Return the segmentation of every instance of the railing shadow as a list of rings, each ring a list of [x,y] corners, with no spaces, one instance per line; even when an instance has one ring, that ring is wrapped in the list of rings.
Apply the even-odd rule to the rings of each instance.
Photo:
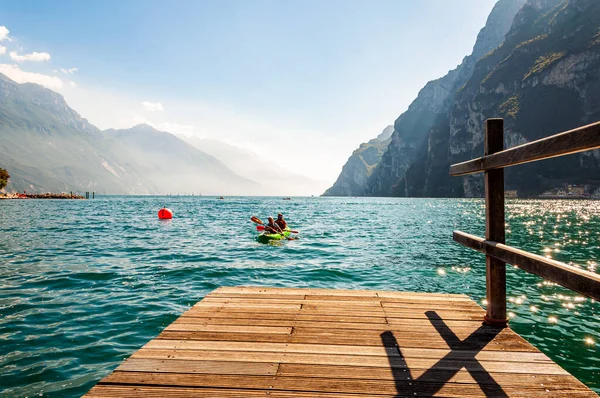
[[[381,333],[382,344],[386,347],[396,347],[400,356],[387,355],[395,382],[398,397],[411,396],[433,396],[437,393],[463,368],[467,370],[484,394],[488,397],[508,397],[501,387],[478,361],[475,357],[481,350],[499,334],[502,329],[482,325],[468,337],[461,341],[435,311],[426,311],[426,315],[431,323],[450,348],[450,352],[418,377],[414,377],[402,354],[402,350],[392,332],[388,331]]]

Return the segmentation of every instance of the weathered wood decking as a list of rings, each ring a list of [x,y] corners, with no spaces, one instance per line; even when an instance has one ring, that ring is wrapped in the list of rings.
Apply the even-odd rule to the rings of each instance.
[[[134,396],[223,397],[353,397],[445,396],[449,397],[498,396],[536,397],[540,396],[597,397],[594,393],[511,330],[481,326],[485,311],[465,295],[310,289],[290,289],[251,287],[221,287],[208,295],[101,381],[87,395],[91,397]]]

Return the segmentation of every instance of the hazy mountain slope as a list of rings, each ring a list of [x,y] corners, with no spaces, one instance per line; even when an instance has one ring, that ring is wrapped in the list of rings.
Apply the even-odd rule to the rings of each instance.
[[[344,166],[337,180],[322,196],[361,196],[365,194],[365,189],[368,179],[379,163],[390,142],[394,127],[390,125],[386,127],[380,135],[366,143],[361,144],[358,149],[354,151]]]
[[[229,168],[237,174],[259,183],[261,187],[260,194],[265,195],[300,196],[314,194],[320,194],[327,185],[325,181],[318,181],[289,171],[290,164],[278,165],[270,161],[265,160],[263,156],[248,150],[216,140],[199,138],[195,136],[182,138],[200,150],[213,156],[220,160]]]
[[[128,129],[116,130],[112,129],[104,131],[104,135],[110,143],[110,150],[117,158],[121,159],[121,166],[140,177],[144,183],[152,192],[164,194],[171,193],[221,194],[225,195],[242,194],[252,195],[260,193],[260,185],[238,175],[228,168],[219,160],[212,156],[201,151],[170,133],[157,130],[148,125],[141,124]]]
[[[68,106],[61,95],[35,84],[18,84],[0,74],[0,167],[8,169],[11,176],[7,189],[13,191],[43,192],[52,191],[94,191],[104,193],[147,194],[198,192],[220,194],[253,194],[260,193],[259,185],[237,175],[215,158],[200,151],[172,135],[152,129],[148,126],[137,126],[128,130],[102,132],[84,119]]]
[[[112,192],[130,192],[136,188],[136,183],[132,180],[114,175],[110,170],[116,167],[111,157],[102,146],[102,136],[98,130],[70,108],[59,94],[34,84],[17,84],[0,73],[0,167],[10,170],[11,177],[7,189],[12,190],[37,192],[46,191],[96,191],[108,189]]]
[[[395,195],[404,196],[418,195],[423,189],[424,181],[406,178],[410,168],[416,163],[420,163],[424,167],[424,158],[427,152],[429,133],[440,117],[446,114],[453,103],[456,92],[471,77],[476,61],[502,43],[509,29],[516,14],[523,5],[526,0],[499,0],[493,9],[484,28],[480,31],[471,55],[467,56],[459,66],[440,79],[429,82],[420,92],[418,96],[405,112],[395,122],[393,135],[387,149],[378,165],[368,181],[366,188],[367,194],[385,196]]]

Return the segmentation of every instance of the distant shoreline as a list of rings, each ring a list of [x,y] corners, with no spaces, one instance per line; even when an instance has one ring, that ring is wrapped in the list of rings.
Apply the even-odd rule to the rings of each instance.
[[[32,194],[11,193],[4,194],[0,194],[0,199],[6,199],[4,200],[15,199],[85,199],[85,197],[80,195],[64,193],[57,194],[57,193]]]

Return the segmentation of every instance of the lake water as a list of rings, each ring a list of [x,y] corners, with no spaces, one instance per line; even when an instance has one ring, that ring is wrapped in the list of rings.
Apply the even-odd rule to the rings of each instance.
[[[79,396],[211,290],[223,285],[249,285],[465,293],[480,303],[485,296],[485,261],[482,255],[451,242],[454,228],[484,236],[484,205],[482,200],[373,198],[293,198],[290,202],[275,198],[146,197],[103,197],[86,201],[0,200],[0,396]],[[512,328],[596,391],[600,391],[600,304],[508,266],[508,294]],[[508,243],[512,245],[596,271],[596,262],[600,257],[600,202],[513,200],[507,204]],[[265,246],[255,241],[256,229],[249,219],[253,214],[263,219],[281,210],[293,228],[300,229],[300,240]],[[155,213],[165,204],[176,214],[172,221],[159,221]]]

